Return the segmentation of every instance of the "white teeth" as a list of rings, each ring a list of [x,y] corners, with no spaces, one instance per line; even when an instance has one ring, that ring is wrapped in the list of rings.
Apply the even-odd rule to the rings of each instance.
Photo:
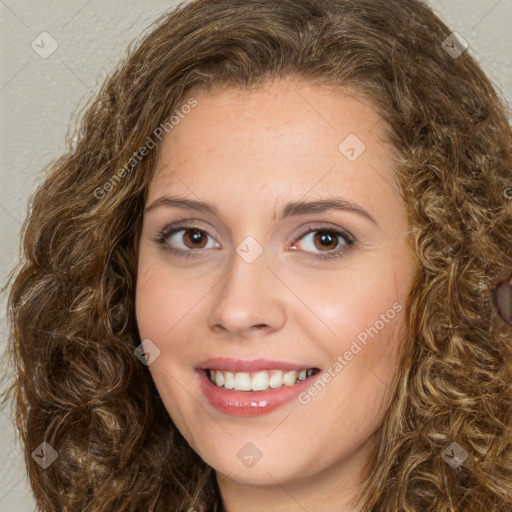
[[[288,386],[291,386],[295,384],[297,379],[297,372],[295,371],[290,371],[286,373],[285,373],[283,377],[283,383]]]
[[[223,386],[225,381],[223,373],[219,371],[215,372],[214,371],[215,378],[215,382],[217,386]]]
[[[277,371],[270,377],[269,382],[270,387],[274,389],[274,388],[278,388],[282,386],[283,382],[283,372],[279,370],[280,371]]]
[[[268,373],[264,371],[259,371],[252,379],[252,390],[254,391],[258,391],[267,389],[269,386],[269,377]]]
[[[299,372],[294,370],[286,372],[279,370],[260,371],[252,373],[244,372],[235,372],[216,370],[208,370],[208,374],[211,381],[218,386],[228,389],[234,389],[240,391],[263,391],[270,388],[275,389],[285,386],[292,386],[312,375],[315,372],[310,368],[309,370],[302,370]]]
[[[249,374],[244,372],[236,372],[234,378],[234,389],[242,391],[251,391],[252,385],[251,379]]]
[[[233,373],[228,371],[224,372],[216,372],[219,373],[224,373],[224,380],[225,378],[224,387],[227,389],[233,389],[235,384],[234,377]]]

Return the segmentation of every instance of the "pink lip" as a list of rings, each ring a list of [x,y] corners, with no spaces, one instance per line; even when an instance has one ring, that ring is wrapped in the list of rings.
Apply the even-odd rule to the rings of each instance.
[[[219,357],[215,357],[201,363],[196,367],[199,369],[203,369],[222,370],[236,372],[250,372],[275,369],[278,370],[285,370],[289,371],[294,370],[300,371],[304,369],[316,368],[315,366],[306,364],[300,364],[262,359],[245,360],[233,358]]]
[[[291,401],[304,391],[323,375],[321,371],[292,386],[284,386],[280,388],[263,391],[243,391],[231,390],[217,386],[210,381],[206,369],[197,368],[197,372],[201,389],[209,403],[223,414],[250,417],[266,414]],[[282,362],[276,367],[274,362],[270,366],[262,367],[260,361],[259,365],[252,365],[248,370],[247,366],[236,371],[255,371],[263,369],[283,369]],[[304,366],[292,365],[292,369],[304,369]],[[225,363],[217,363],[225,365],[218,368],[208,367],[214,369],[226,369]]]

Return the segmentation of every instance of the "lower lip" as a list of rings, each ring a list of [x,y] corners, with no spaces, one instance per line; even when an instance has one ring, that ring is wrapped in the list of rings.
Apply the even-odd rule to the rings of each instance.
[[[200,385],[203,392],[210,404],[220,411],[226,414],[240,416],[257,416],[269,413],[279,407],[291,401],[307,388],[323,373],[319,372],[292,386],[283,386],[279,388],[263,391],[245,391],[229,390],[223,387],[217,386],[210,381],[206,371],[198,369]]]

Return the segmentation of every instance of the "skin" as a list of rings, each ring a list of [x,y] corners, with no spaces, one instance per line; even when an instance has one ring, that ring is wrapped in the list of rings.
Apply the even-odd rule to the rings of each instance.
[[[390,387],[397,368],[407,294],[411,290],[416,261],[409,245],[405,205],[392,184],[393,153],[381,134],[383,122],[369,103],[344,91],[298,81],[277,80],[250,92],[227,88],[193,96],[199,103],[164,137],[156,170],[149,187],[146,206],[169,194],[216,203],[218,214],[161,206],[145,212],[139,250],[136,308],[141,340],[150,339],[161,353],[148,367],[172,420],[196,452],[215,469],[226,512],[301,511],[356,511],[359,506],[351,502],[364,475],[364,465],[374,444],[374,434],[390,397]],[[201,361],[217,356],[282,360],[333,371],[335,376],[306,405],[294,400],[265,415],[247,418],[223,414],[211,406],[202,393],[194,369]],[[374,216],[376,223],[352,211],[336,210],[296,215],[279,220],[275,215],[287,201],[324,199],[334,196],[356,203]],[[179,232],[166,242],[176,249],[203,251],[190,259],[170,252],[154,241],[165,225],[184,219],[203,230],[203,239],[193,242],[194,230]],[[346,239],[333,233],[334,241],[322,247],[318,233],[306,234],[309,228],[347,230],[357,241],[340,257],[322,261],[314,257],[346,247]],[[391,311],[385,323],[349,361],[344,355],[358,335]],[[367,148],[352,162],[337,147],[350,134],[355,134]],[[235,250],[250,235],[262,246],[263,254],[249,264]],[[249,468],[236,455],[249,442],[262,454],[258,462]],[[346,363],[339,372],[332,370],[340,355]]]

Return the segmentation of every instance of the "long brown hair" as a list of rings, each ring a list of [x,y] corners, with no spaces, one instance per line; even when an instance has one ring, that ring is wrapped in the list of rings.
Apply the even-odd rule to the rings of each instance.
[[[377,441],[363,495],[364,512],[510,511],[512,507],[512,329],[496,314],[491,295],[496,283],[510,276],[512,265],[512,201],[505,192],[512,183],[512,134],[505,106],[481,68],[425,3],[413,0],[198,0],[176,7],[156,21],[150,33],[131,47],[87,108],[65,153],[45,169],[45,180],[33,196],[22,239],[23,259],[11,274],[8,304],[11,327],[8,354],[14,377],[4,399],[12,398],[30,482],[40,511],[80,511],[220,511],[221,501],[214,471],[188,445],[167,414],[149,373],[133,352],[140,343],[134,309],[138,241],[145,197],[162,140],[156,134],[172,130],[171,116],[179,116],[187,95],[222,87],[254,88],[275,77],[347,87],[371,101],[384,123],[397,158],[396,175],[407,210],[413,245],[419,264],[407,307],[407,336],[390,405],[376,433]],[[45,469],[32,454],[37,448],[49,460],[58,455]]]

